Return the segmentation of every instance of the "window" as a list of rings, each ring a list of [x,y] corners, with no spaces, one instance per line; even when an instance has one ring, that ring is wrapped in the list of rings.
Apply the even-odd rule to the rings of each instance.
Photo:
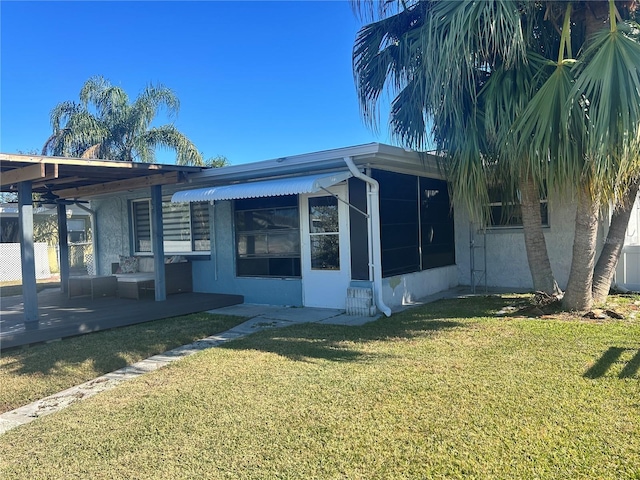
[[[338,199],[332,197],[312,197],[308,199],[309,209],[309,226],[311,261],[311,270],[340,270],[339,241]]]
[[[421,247],[421,266],[422,270],[455,264],[455,245],[453,215],[449,199],[448,188],[445,181],[419,177],[420,193]]]
[[[520,202],[520,192],[515,193],[517,198],[512,200],[503,198],[504,193],[499,187],[489,188],[490,212],[490,228],[522,227],[522,214]],[[548,201],[545,193],[541,197],[540,206],[540,210],[543,226],[549,226],[548,209]]]
[[[382,257],[382,268],[383,276],[389,276],[418,271],[420,270],[420,247],[418,189],[417,177],[384,171],[375,171],[372,175],[380,184],[380,213]]]
[[[450,206],[447,185],[445,181],[414,176],[385,171],[373,170],[371,175],[380,183],[380,212],[382,259],[382,275],[386,277],[449,265],[455,264],[455,252],[453,216]]]
[[[285,277],[301,277],[300,250],[300,236],[298,199],[296,195],[238,200],[234,201],[235,213],[236,247],[236,267],[238,276]]]
[[[208,206],[207,202],[179,203],[163,202],[162,206],[163,214],[163,225],[164,249],[166,253],[178,253],[205,252],[210,250],[210,236]],[[150,204],[149,200],[132,201],[133,231],[134,249],[136,253],[152,252],[151,241],[151,227]]]

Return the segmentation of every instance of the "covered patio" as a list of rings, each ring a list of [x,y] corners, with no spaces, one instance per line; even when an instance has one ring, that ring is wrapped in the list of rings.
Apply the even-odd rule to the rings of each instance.
[[[211,309],[230,304],[228,299],[219,304],[214,296],[201,296],[197,294],[182,294],[167,302],[165,275],[162,218],[162,186],[185,183],[187,174],[200,172],[204,167],[151,164],[90,159],[54,157],[0,153],[0,179],[2,192],[17,192],[23,295],[19,301],[10,306],[8,299],[2,299],[2,347],[43,341],[102,328],[134,323]],[[91,214],[94,243],[93,250],[98,253],[100,246],[95,243],[96,212],[83,205],[82,200],[103,196],[110,196],[132,190],[147,190],[151,199],[151,219],[154,234],[152,240],[155,277],[154,301],[142,301],[138,304],[116,298],[109,298],[92,300],[67,298],[70,272],[69,263],[69,248],[67,242],[66,205],[76,204]],[[34,193],[38,193],[58,210],[58,219],[61,287],[57,296],[50,292],[45,296],[37,295],[34,256],[33,220]],[[107,270],[95,264],[95,272]],[[50,332],[53,325],[58,333]],[[236,297],[232,302],[239,303]]]
[[[206,311],[243,303],[243,297],[239,295],[193,293],[183,293],[169,296],[165,301],[157,302],[152,293],[138,300],[115,297],[101,297],[93,299],[87,296],[70,298],[58,288],[45,289],[37,295],[39,310],[39,324],[37,329],[29,329],[25,327],[24,296],[5,297],[0,299],[0,350],[94,332],[107,329]]]

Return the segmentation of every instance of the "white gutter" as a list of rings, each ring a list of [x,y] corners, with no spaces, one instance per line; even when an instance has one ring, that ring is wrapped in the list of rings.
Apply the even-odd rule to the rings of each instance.
[[[358,170],[351,157],[344,157],[344,161],[354,177],[366,182],[369,186],[369,191],[367,197],[367,206],[369,214],[367,221],[369,228],[369,250],[370,260],[369,264],[370,270],[370,276],[373,280],[374,297],[377,308],[387,317],[391,317],[391,309],[384,302],[382,296],[382,280],[381,257],[379,203],[379,185],[376,180],[366,175]]]

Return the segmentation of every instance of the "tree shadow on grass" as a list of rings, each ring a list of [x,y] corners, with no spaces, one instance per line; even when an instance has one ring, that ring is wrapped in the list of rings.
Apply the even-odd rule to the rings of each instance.
[[[280,329],[266,330],[221,346],[223,348],[242,350],[258,350],[277,354],[290,359],[301,361],[310,361],[314,359],[322,359],[334,361],[365,361],[372,356],[357,348],[357,345],[375,341],[402,340],[435,335],[446,330],[468,327],[463,320],[493,315],[513,299],[495,296],[475,296],[455,299],[445,299],[409,309],[388,318],[383,317],[375,321],[357,327],[322,324],[302,324]]]
[[[87,361],[91,362],[90,370],[94,372],[107,373],[128,366],[132,357],[142,359],[229,329],[242,322],[243,318],[202,313],[164,319],[129,326],[110,329],[79,336],[69,337],[59,341],[27,347],[20,347],[2,352],[5,360],[0,368],[16,375],[36,375],[40,376],[65,375],[67,370],[76,368]]]
[[[307,362],[318,359],[342,362],[347,361],[364,361],[372,357],[357,346],[376,341],[385,341],[404,340],[435,335],[442,331],[463,327],[462,322],[443,320],[408,321],[396,321],[392,319],[383,319],[361,326],[347,326],[320,324],[299,324],[288,327],[258,332],[250,336],[219,346],[223,348],[238,350],[256,350],[277,354],[293,360]]]
[[[608,371],[618,364],[623,364],[622,368],[616,377],[621,379],[628,378],[635,378],[640,368],[640,350],[620,347],[609,347],[593,365],[584,373],[584,377],[590,379],[596,379],[606,376]],[[622,359],[623,353],[636,351],[635,353],[632,358],[626,361]]]

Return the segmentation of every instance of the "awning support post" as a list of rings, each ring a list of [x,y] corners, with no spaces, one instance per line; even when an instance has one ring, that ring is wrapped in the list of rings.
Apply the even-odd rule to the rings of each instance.
[[[59,267],[60,275],[61,293],[68,293],[68,284],[70,273],[69,257],[68,234],[66,212],[66,205],[60,202],[57,206],[58,235],[59,253]]]
[[[20,236],[21,267],[22,273],[22,287],[24,306],[25,329],[30,330],[38,329],[38,306],[35,267],[33,221],[32,181],[23,181],[18,183],[19,230]]]
[[[162,209],[162,194],[160,185],[151,186],[151,210],[152,232],[152,248],[154,256],[155,290],[155,301],[166,301],[166,284],[164,262],[164,247],[163,232]]]

